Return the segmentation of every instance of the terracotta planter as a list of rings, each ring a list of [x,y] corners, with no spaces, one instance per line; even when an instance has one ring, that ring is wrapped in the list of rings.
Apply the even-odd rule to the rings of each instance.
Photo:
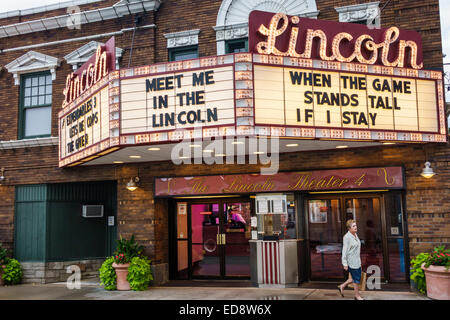
[[[130,286],[128,281],[127,280],[128,271],[129,263],[125,264],[119,264],[113,263],[112,266],[115,270],[117,277],[116,285],[117,289],[118,290],[125,291],[130,290]]]
[[[436,266],[430,265],[427,269],[422,264],[422,269],[424,270],[426,279],[427,292],[427,296],[432,299],[441,300],[450,300],[450,269],[446,270],[444,266]]]

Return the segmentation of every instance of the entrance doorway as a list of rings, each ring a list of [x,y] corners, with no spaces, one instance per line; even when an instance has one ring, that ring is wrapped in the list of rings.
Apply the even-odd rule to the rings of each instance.
[[[247,198],[224,198],[222,199],[197,199],[177,202],[177,215],[178,271],[179,278],[250,278],[250,250],[249,241],[251,237],[251,230],[252,202]]]
[[[356,221],[358,229],[357,233],[361,243],[361,258],[362,268],[365,272],[370,265],[379,267],[381,280],[385,279],[384,271],[385,267],[383,244],[382,211],[382,202],[383,198],[379,195],[365,195],[363,196],[333,196],[309,198],[306,203],[308,215],[309,245],[309,253],[310,267],[309,274],[311,280],[343,280],[344,274],[341,260],[342,256],[342,245],[343,237],[347,231],[346,221],[352,219]]]

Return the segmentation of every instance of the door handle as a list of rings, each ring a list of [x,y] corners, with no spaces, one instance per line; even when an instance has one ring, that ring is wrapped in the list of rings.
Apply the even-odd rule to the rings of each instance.
[[[221,244],[225,245],[226,243],[226,236],[224,232],[222,235]]]
[[[217,246],[218,245],[222,244],[220,243],[221,241],[220,242],[221,239],[220,238],[221,234],[217,234],[216,237]]]

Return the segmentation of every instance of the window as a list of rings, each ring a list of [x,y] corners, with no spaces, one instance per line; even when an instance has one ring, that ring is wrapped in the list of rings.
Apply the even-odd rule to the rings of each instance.
[[[20,102],[19,133],[19,139],[50,136],[51,132],[51,114],[52,92],[52,77],[49,71],[31,74],[21,75]]]
[[[169,49],[169,61],[178,61],[198,58],[198,47],[196,46],[191,46],[193,47],[189,47],[173,48]]]
[[[351,23],[359,24],[363,25],[367,25],[367,22],[369,21],[365,20],[354,20],[356,21],[351,21]]]
[[[226,41],[226,54],[231,53],[248,52],[248,39],[239,39],[237,40],[230,40]]]

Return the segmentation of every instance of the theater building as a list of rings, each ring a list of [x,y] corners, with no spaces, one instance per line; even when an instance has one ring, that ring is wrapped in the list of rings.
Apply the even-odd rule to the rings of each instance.
[[[67,279],[66,266],[79,264],[83,277],[96,276],[102,261],[114,251],[116,238],[134,235],[152,261],[155,285],[177,280],[223,280],[240,279],[259,287],[293,287],[317,281],[342,281],[341,251],[348,218],[357,221],[363,270],[381,280],[382,284],[409,282],[409,260],[417,254],[441,244],[448,245],[450,237],[450,156],[445,105],[441,36],[438,0],[405,1],[245,0],[160,1],[156,0],[82,0],[0,14],[0,169],[0,242],[12,251],[24,268],[25,282],[48,283]]]

